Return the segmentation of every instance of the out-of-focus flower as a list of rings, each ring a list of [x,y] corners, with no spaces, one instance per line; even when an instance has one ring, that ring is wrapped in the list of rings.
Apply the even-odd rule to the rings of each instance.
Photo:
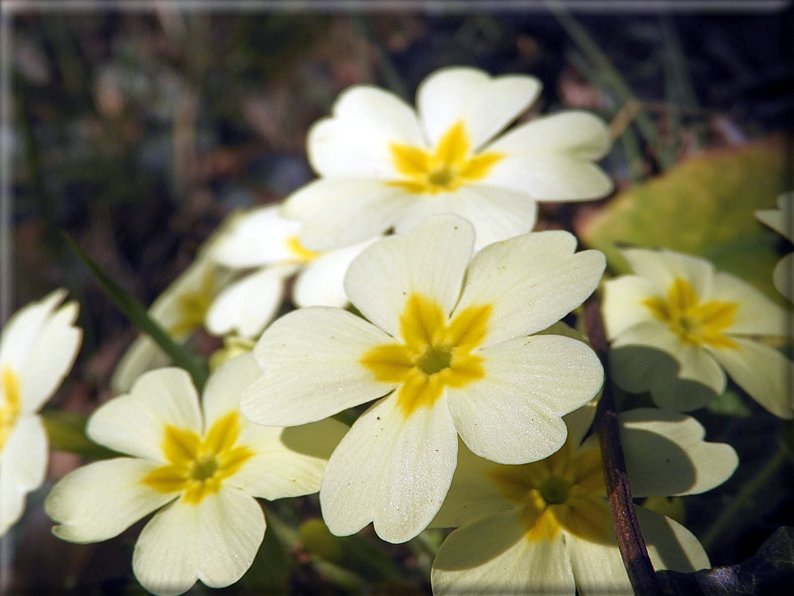
[[[756,217],[791,242],[794,242],[794,192],[780,194],[777,200],[777,210],[764,210],[755,212]],[[794,302],[794,253],[790,253],[779,261],[773,272],[773,282],[777,290],[790,301]]]
[[[6,324],[0,338],[0,535],[4,535],[22,516],[26,495],[41,486],[45,478],[48,458],[48,440],[41,418],[36,414],[56,390],[71,367],[78,352],[83,332],[74,325],[78,315],[78,304],[72,301],[60,306],[66,295],[65,290],[56,290],[40,301],[32,303],[17,312]]]
[[[574,254],[577,239],[567,232],[552,231],[527,234],[486,247],[471,259],[475,233],[469,222],[457,216],[432,217],[405,236],[393,235],[367,248],[350,266],[344,282],[348,297],[368,321],[341,309],[310,307],[290,313],[273,323],[259,340],[253,352],[264,373],[246,392],[240,407],[246,416],[262,424],[288,425],[303,424],[382,397],[359,418],[332,457],[324,474],[320,496],[324,519],[335,535],[353,534],[372,521],[380,538],[393,542],[407,541],[426,527],[441,506],[456,465],[458,432],[473,452],[502,463],[518,464],[544,458],[565,443],[566,430],[561,416],[591,399],[601,387],[604,373],[593,351],[585,343],[555,335],[526,336],[546,329],[582,303],[597,286],[605,266],[603,254],[591,250]]]
[[[265,533],[265,517],[254,496],[271,500],[317,492],[325,462],[347,428],[332,418],[293,429],[267,428],[252,424],[240,415],[238,408],[241,391],[261,373],[252,356],[246,354],[226,363],[208,378],[202,405],[186,371],[170,367],[149,372],[136,381],[130,394],[115,398],[100,407],[89,419],[86,432],[93,441],[130,456],[96,462],[67,474],[51,491],[44,505],[49,516],[58,523],[52,531],[65,540],[82,543],[111,539],[148,514],[162,508],[144,527],[133,551],[133,571],[145,589],[158,594],[178,594],[186,591],[198,580],[214,588],[236,583],[250,566]]]
[[[228,227],[228,231],[220,235],[210,252],[210,258],[219,264],[231,269],[256,269],[230,284],[212,302],[207,312],[206,323],[208,330],[218,336],[234,332],[246,338],[257,338],[276,314],[282,302],[287,279],[297,273],[292,293],[294,303],[298,306],[328,306],[343,307],[348,303],[343,286],[344,274],[349,264],[371,241],[321,254],[304,248],[298,239],[299,222],[278,216],[278,206],[267,206],[237,217]]]
[[[350,245],[378,236],[392,226],[401,234],[432,214],[453,213],[467,218],[474,224],[478,248],[531,230],[536,220],[537,201],[572,201],[598,199],[611,192],[612,182],[593,162],[607,154],[611,144],[605,123],[590,113],[575,111],[564,112],[527,122],[498,137],[499,133],[536,101],[542,87],[536,78],[525,75],[492,76],[473,68],[456,67],[439,70],[423,81],[417,92],[417,111],[390,93],[374,87],[356,86],[346,91],[336,100],[332,116],[316,123],[309,132],[307,147],[310,163],[320,178],[295,192],[284,204],[284,215],[305,222],[298,235],[305,246],[318,251]]]
[[[756,336],[781,336],[785,334],[785,312],[752,286],[729,274],[716,271],[708,260],[664,250],[631,249],[622,252],[636,275],[622,276],[604,283],[603,316],[608,337],[612,342],[613,378],[621,387],[632,392],[650,391],[655,402],[662,407],[679,410],[690,410],[700,407],[724,391],[726,383],[724,368],[734,381],[761,405],[776,416],[790,419],[792,415],[792,395],[786,381],[792,372],[792,362],[775,349],[758,341]],[[681,379],[702,388],[693,392],[680,392]],[[675,373],[664,363],[665,355],[678,365]]]
[[[542,593],[565,594],[633,594],[615,539],[606,498],[600,450],[596,435],[581,442],[591,422],[595,407],[589,405],[566,416],[569,437],[563,449],[542,461],[519,466],[504,466],[476,457],[462,444],[458,467],[446,501],[432,525],[440,527],[461,527],[450,534],[439,550],[431,574],[434,594],[517,594]],[[739,463],[735,452],[729,445],[703,442],[704,430],[696,420],[682,414],[644,408],[620,414],[621,438],[633,496],[694,494],[704,492],[726,481]],[[708,557],[696,538],[679,523],[642,507],[635,508],[654,568],[688,572],[709,567]]]

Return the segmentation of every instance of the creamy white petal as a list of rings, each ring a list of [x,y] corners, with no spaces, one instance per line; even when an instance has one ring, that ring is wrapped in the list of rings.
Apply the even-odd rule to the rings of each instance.
[[[620,436],[633,496],[638,497],[652,495],[665,496],[702,493],[723,483],[732,475],[739,463],[737,454],[730,445],[704,441],[705,430],[699,422],[690,416],[656,409],[636,409],[619,414],[621,432]]]
[[[475,228],[475,251],[494,242],[505,240],[532,230],[537,216],[537,204],[525,193],[500,188],[480,183],[473,183],[451,192],[438,194],[429,200],[415,201],[404,210],[395,224],[396,232],[407,233],[430,216],[438,214],[454,214],[468,219]]]
[[[66,292],[63,288],[52,292],[39,301],[31,303],[14,313],[3,326],[0,338],[0,367],[9,367],[14,370],[18,370],[26,364],[30,353],[34,348],[44,327],[54,311],[66,296]]]
[[[81,543],[101,541],[118,535],[137,521],[175,498],[175,494],[162,493],[144,484],[142,480],[148,473],[162,465],[158,462],[126,457],[95,462],[70,472],[53,487],[44,504],[46,513],[58,524],[52,530],[55,535],[65,540]]]
[[[777,264],[773,272],[773,283],[778,292],[788,299],[789,301],[794,302],[794,253],[790,253],[782,258]]]
[[[334,452],[323,475],[320,496],[323,517],[331,532],[337,535],[352,535],[371,521],[380,539],[394,543],[404,542],[416,536],[431,522],[441,506],[450,486],[457,459],[457,435],[444,399],[440,399],[431,408],[420,408],[406,418],[397,403],[397,396],[393,395],[376,403],[359,418]]]
[[[640,346],[659,350],[673,357],[679,366],[677,373],[678,378],[697,382],[707,386],[717,394],[721,394],[725,388],[726,381],[724,373],[706,348],[684,343],[661,321],[650,321],[632,327],[617,338],[613,343],[613,350],[627,346]],[[615,378],[621,385],[624,377],[637,377],[639,369],[632,373],[629,369],[633,366],[648,368],[650,363],[633,363],[625,357],[619,364],[624,370],[617,372]],[[658,372],[653,372],[654,380],[661,383],[665,378]],[[635,357],[639,352],[634,351],[624,354],[628,357]],[[633,390],[628,386],[624,386],[628,390]],[[670,368],[666,367],[665,372]]]
[[[652,298],[665,298],[664,293],[651,281],[638,276],[627,275],[603,282],[602,312],[605,329],[608,339],[614,339],[635,325],[655,320],[651,310],[643,302]]]
[[[286,280],[298,267],[289,265],[276,265],[252,273],[229,285],[215,298],[206,314],[205,325],[210,332],[216,335],[223,335],[235,332],[243,337],[256,338],[275,316],[283,300]]]
[[[555,596],[575,594],[574,575],[570,559],[561,534],[550,540],[529,541],[524,538],[525,528],[520,517],[520,509],[515,508],[482,519],[452,532],[441,546],[432,567],[431,578],[433,592],[436,596],[468,594],[521,595],[533,594]]]
[[[114,394],[120,394],[128,392],[136,380],[143,374],[148,371],[167,366],[170,362],[168,355],[159,348],[156,343],[147,336],[139,335],[130,345],[117,364],[112,375],[110,385]]]
[[[597,166],[587,161],[563,154],[508,154],[494,165],[488,174],[487,181],[489,185],[525,193],[534,200],[559,202],[597,199],[605,196],[611,192],[614,186],[611,178]]]
[[[461,388],[448,388],[448,403],[457,430],[468,447],[477,455],[503,464],[521,464],[539,460],[552,454],[565,442],[567,431],[562,416],[587,403],[600,389],[603,382],[603,370],[595,352],[584,343],[565,337],[543,335],[513,340],[478,352],[483,357],[484,377]]]
[[[730,274],[719,272],[714,275],[713,294],[713,299],[723,302],[735,303],[738,307],[735,314],[733,323],[723,331],[727,334],[772,335],[783,335],[787,333],[787,314],[785,310],[773,302],[753,286]]]
[[[616,543],[607,544],[594,542],[579,537],[572,533],[565,532],[564,539],[571,561],[577,589],[581,596],[596,595],[621,595],[632,596],[634,592],[627,574],[620,552]]]
[[[794,192],[790,192],[780,194],[777,199],[777,210],[761,210],[755,212],[756,217],[762,222],[791,241],[794,241],[794,229],[791,224],[794,219]]]
[[[20,416],[11,434],[7,438],[0,455],[0,536],[4,535],[12,525],[19,520],[23,512],[27,493],[40,487],[45,479],[48,457],[48,441],[45,429],[39,416]]]
[[[210,257],[216,262],[231,268],[244,268],[257,267],[294,259],[295,255],[290,252],[287,242],[290,237],[297,235],[301,226],[301,222],[283,217],[279,214],[280,205],[271,205],[256,209],[244,214],[240,214],[213,244],[210,250]]]
[[[398,177],[399,173],[395,168],[390,146],[394,143],[420,147],[424,144],[421,132],[413,109],[394,95],[378,88],[366,86],[357,86],[344,91],[334,104],[332,117],[321,120],[312,126],[307,136],[307,152],[311,166],[322,177],[361,177],[385,179]]]
[[[613,382],[627,391],[634,393],[650,392],[655,404],[662,408],[678,411],[691,411],[702,407],[717,397],[725,388],[727,379],[721,367],[712,361],[706,364],[713,371],[715,389],[698,381],[679,378],[678,373],[680,365],[676,358],[658,349],[640,346],[624,346],[611,350],[609,355]]]
[[[582,303],[597,287],[605,268],[605,257],[600,251],[588,250],[574,254],[577,238],[564,231],[545,231],[527,234],[488,246],[476,254],[470,265],[460,302],[456,308],[457,313],[470,306],[492,305],[493,311],[488,324],[488,331],[483,345],[489,345],[542,330],[559,320]]]
[[[486,150],[504,153],[509,155],[518,154],[529,154],[537,156],[559,154],[583,161],[596,161],[605,156],[611,148],[611,141],[608,128],[603,120],[588,112],[571,110],[534,119],[507,132],[494,141]]]
[[[299,234],[300,241],[306,248],[317,251],[326,251],[352,245],[379,236],[396,222],[402,213],[411,203],[424,200],[423,196],[409,194],[400,188],[371,179],[332,179],[317,179],[292,194],[285,202],[282,210],[285,215],[302,219],[304,223]]]
[[[320,420],[348,408],[367,402],[388,393],[396,385],[376,381],[373,374],[360,363],[362,356],[376,346],[395,342],[392,338],[376,327],[349,312],[328,307],[309,307],[289,313],[276,321],[267,329],[255,346],[253,354],[264,373],[244,391],[241,407],[243,414],[255,422],[269,426],[292,426]]]
[[[490,474],[502,466],[473,454],[460,439],[459,441],[458,462],[449,491],[440,510],[431,523],[430,527],[459,527],[495,513],[513,508],[516,504],[504,498],[497,484],[490,479]]]
[[[656,570],[665,569],[681,572],[690,572],[711,567],[707,554],[695,536],[684,527],[671,519],[637,505],[635,510],[651,561]]]
[[[757,342],[737,337],[733,337],[738,349],[711,349],[713,355],[725,369],[733,381],[769,412],[781,418],[791,419],[794,414],[794,394],[791,389],[791,380],[794,376],[794,363],[777,350]]]
[[[349,301],[344,289],[344,277],[351,262],[365,249],[373,243],[374,239],[323,254],[307,264],[297,276],[294,283],[292,293],[293,301],[297,307],[319,306],[331,306],[342,308],[346,306]]]
[[[190,505],[177,501],[153,517],[141,532],[133,554],[133,570],[137,579],[145,589],[159,595],[180,594],[188,590],[198,578],[209,587],[224,587],[238,581],[251,565],[264,536],[265,520],[261,507],[253,498],[236,488],[224,488],[220,492],[206,497],[196,505]]]
[[[704,259],[667,250],[627,249],[622,254],[636,274],[653,282],[662,292],[667,293],[677,278],[689,283],[701,301],[707,301],[712,299],[713,282],[715,271],[712,263]]]
[[[320,488],[320,479],[329,457],[349,428],[337,420],[329,418],[310,424],[286,428],[263,427],[252,423],[246,424],[241,433],[238,443],[252,449],[256,454],[244,464],[240,471],[228,480],[230,485],[239,487],[249,494],[270,500],[305,495],[317,492]]]
[[[238,411],[241,398],[245,389],[263,373],[252,354],[248,353],[236,357],[226,362],[216,369],[209,377],[203,391],[202,404],[203,417],[204,421],[203,433],[207,432],[218,419],[233,411]]]
[[[383,239],[369,247],[351,263],[345,278],[345,290],[351,301],[369,320],[395,337],[400,337],[400,317],[410,296],[417,294],[438,304],[447,315],[451,312],[459,297],[464,275],[471,256],[474,239],[474,232],[469,222],[456,216],[438,216],[429,219],[406,236],[394,236]]]
[[[161,447],[165,425],[169,425],[201,434],[202,424],[197,392],[187,372],[177,368],[166,368],[144,373],[133,386],[130,394],[117,397],[100,406],[87,421],[86,433],[94,441],[117,451],[128,454],[165,462]]]
[[[600,399],[601,391],[594,398],[582,406],[565,415],[563,419],[566,424],[567,430],[567,441],[576,446],[580,445],[593,424],[599,399]]]
[[[539,79],[525,75],[507,75],[492,77],[480,70],[466,67],[452,67],[439,70],[427,77],[420,85],[417,92],[417,108],[430,145],[435,146],[441,137],[458,121],[463,121],[471,140],[472,147],[476,149],[489,140],[527,109],[539,97],[541,86]]]

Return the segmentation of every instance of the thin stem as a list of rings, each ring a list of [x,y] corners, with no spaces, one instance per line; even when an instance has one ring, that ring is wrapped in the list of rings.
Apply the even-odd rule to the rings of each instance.
[[[619,424],[614,398],[609,380],[608,345],[601,316],[599,299],[593,297],[585,305],[585,324],[588,336],[604,367],[605,382],[601,398],[598,405],[595,418],[601,450],[609,506],[618,545],[629,579],[636,594],[654,596],[661,593],[639,525],[634,507],[620,439]]]

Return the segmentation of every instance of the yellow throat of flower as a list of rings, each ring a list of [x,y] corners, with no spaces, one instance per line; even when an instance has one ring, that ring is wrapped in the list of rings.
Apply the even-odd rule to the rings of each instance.
[[[219,492],[224,480],[236,474],[247,460],[255,454],[248,447],[236,445],[241,429],[240,414],[233,411],[217,420],[203,439],[192,431],[166,425],[161,446],[165,458],[169,463],[152,471],[143,479],[143,483],[162,493],[182,493],[182,502],[193,505],[200,503],[206,496]]]
[[[723,331],[733,325],[738,304],[733,302],[713,301],[701,302],[694,289],[686,280],[676,278],[668,290],[666,300],[661,298],[653,298],[643,301],[644,305],[649,308],[655,317],[668,325],[682,343],[698,346],[706,345],[720,349],[735,349],[738,345]]]
[[[0,372],[0,395],[2,395],[2,402],[0,402],[0,452],[2,451],[16,424],[21,411],[21,405],[19,379],[10,367],[4,367]]]
[[[307,263],[317,258],[321,253],[310,250],[304,247],[301,243],[297,235],[294,235],[287,238],[286,243],[287,249],[292,258],[300,263]]]
[[[390,145],[393,163],[404,179],[387,182],[388,185],[400,187],[412,194],[434,194],[453,191],[464,185],[485,178],[496,163],[503,159],[504,155],[496,152],[489,152],[473,156],[471,143],[463,122],[459,120],[443,135],[432,153],[423,148],[404,145],[394,143]]]
[[[465,309],[448,322],[444,311],[437,303],[418,294],[413,294],[407,299],[400,321],[400,331],[404,343],[385,344],[371,349],[362,357],[361,362],[379,381],[398,384],[398,404],[406,419],[421,407],[431,407],[442,395],[445,387],[460,388],[485,376],[482,357],[472,353],[484,340],[492,310],[491,305],[476,306]]]
[[[194,291],[184,293],[176,298],[179,314],[178,321],[167,329],[169,333],[177,336],[189,333],[203,325],[207,311],[211,305],[216,291],[214,272],[208,271],[202,279],[201,287]]]
[[[578,451],[570,444],[566,444],[560,451],[539,462],[517,466],[500,466],[489,475],[504,498],[522,507],[522,521],[526,529],[525,538],[529,541],[549,540],[557,536],[561,529],[592,542],[608,543],[611,536],[611,519],[604,497],[604,482],[599,448],[594,448]]]

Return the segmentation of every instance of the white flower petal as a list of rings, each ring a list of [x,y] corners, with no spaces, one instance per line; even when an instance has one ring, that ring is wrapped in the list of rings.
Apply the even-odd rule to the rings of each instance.
[[[724,373],[705,348],[690,344],[682,343],[674,333],[661,321],[650,321],[632,327],[617,338],[613,343],[613,350],[627,346],[637,346],[657,349],[673,357],[679,366],[677,373],[678,378],[697,382],[707,386],[717,394],[721,394],[725,388],[726,381]],[[641,379],[639,370],[647,370],[659,363],[659,359],[654,359],[652,355],[638,351],[624,353],[625,359],[615,361],[616,366],[623,369],[618,372],[616,367],[615,380],[628,391],[633,391],[631,382],[624,384],[624,380],[632,378]],[[650,387],[640,387],[640,391],[650,389],[652,393],[663,382],[662,370],[651,372],[656,383]],[[630,358],[641,356],[636,364]],[[646,384],[640,379],[639,384]],[[666,366],[664,372],[670,369]],[[637,370],[630,370],[636,366]]]
[[[348,535],[356,532],[373,520],[375,531],[381,539],[394,543],[406,542],[427,527],[440,508],[449,488],[455,468],[458,440],[445,400],[441,399],[432,407],[419,409],[406,418],[397,404],[397,396],[393,395],[373,405],[359,418],[334,452],[323,475],[320,496],[323,517],[331,532],[337,535]]]
[[[652,298],[664,298],[664,293],[652,282],[639,276],[628,275],[603,282],[603,290],[602,311],[605,329],[608,339],[612,340],[619,336],[635,325],[655,320],[653,313],[643,302]]]
[[[399,187],[387,185],[374,179],[324,179],[320,178],[306,185],[290,196],[285,202],[282,210],[285,215],[302,219],[304,223],[299,234],[301,244],[310,250],[326,251],[352,245],[379,236],[396,222],[404,210],[412,203],[424,200],[421,196],[408,194]]]
[[[16,523],[22,515],[27,493],[36,489],[44,482],[48,458],[48,441],[46,432],[40,418],[34,415],[20,417],[0,453],[0,536],[4,535],[12,525]]]
[[[252,354],[247,352],[229,360],[216,369],[209,377],[203,391],[202,405],[204,424],[202,432],[206,433],[216,421],[231,412],[239,411],[240,400],[245,389],[263,373]]]
[[[553,154],[564,155],[582,161],[596,161],[605,156],[612,146],[608,128],[603,120],[588,112],[571,110],[537,118],[514,128],[498,138],[485,150],[504,153],[509,155],[522,154],[541,156]]]
[[[794,230],[792,227],[792,216],[794,213],[794,192],[790,192],[780,194],[777,199],[777,210],[763,210],[755,212],[756,217],[762,222],[789,240],[794,242]]]
[[[257,343],[253,352],[259,366],[266,372],[245,390],[241,404],[241,411],[254,422],[270,426],[292,426],[320,420],[347,408],[367,402],[388,393],[395,385],[374,380],[373,374],[360,363],[362,356],[373,347],[395,341],[376,327],[349,312],[328,307],[310,307],[289,313],[276,321],[268,328]]]
[[[794,302],[794,253],[790,253],[782,258],[776,266],[773,272],[773,283],[778,292],[792,302]]]
[[[529,154],[508,154],[494,165],[488,174],[487,181],[489,185],[525,193],[534,200],[558,202],[588,200],[601,198],[612,192],[614,186],[610,177],[596,165],[567,155]]]
[[[151,512],[174,499],[176,495],[162,493],[144,484],[142,480],[147,474],[161,465],[157,462],[131,458],[118,458],[92,463],[69,473],[52,488],[44,504],[46,513],[59,524],[53,528],[53,534],[65,540],[81,543],[100,541],[114,537]]]
[[[577,238],[564,231],[545,231],[528,234],[488,246],[475,255],[470,265],[461,299],[455,310],[460,312],[467,307],[491,304],[493,308],[484,345],[492,345],[499,342],[539,331],[556,322],[582,303],[596,289],[605,268],[605,258],[599,251],[589,250],[574,254]]]
[[[671,519],[637,505],[635,510],[651,561],[656,570],[665,569],[687,573],[711,567],[707,554],[695,536],[684,527]]]
[[[454,214],[468,219],[475,228],[475,251],[494,242],[505,240],[530,231],[534,226],[537,215],[537,205],[525,192],[518,192],[478,183],[473,183],[451,192],[438,194],[430,200],[415,201],[401,213],[395,227],[398,233],[407,233],[430,216],[438,214]]]
[[[288,265],[265,268],[244,277],[225,288],[214,300],[206,314],[205,325],[210,332],[216,335],[223,335],[234,332],[244,337],[253,338],[257,337],[277,313],[283,299],[286,278],[296,270],[295,266]]]
[[[564,538],[570,557],[578,593],[582,596],[607,594],[616,596],[621,595],[632,596],[634,592],[627,574],[620,552],[616,543],[605,544],[590,541],[566,531]]]
[[[186,591],[199,579],[208,586],[217,588],[227,586],[239,580],[251,565],[264,536],[265,520],[260,506],[253,498],[238,489],[230,488],[208,496],[194,506],[177,501],[153,517],[144,528],[135,546],[133,557],[133,570],[137,579],[145,589],[159,595],[180,594]]]
[[[787,321],[787,314],[785,310],[777,305],[751,285],[729,274],[720,272],[714,276],[713,293],[713,299],[722,302],[734,303],[738,305],[733,323],[723,332],[729,335],[737,334],[760,335],[786,335]]]
[[[725,369],[733,381],[769,412],[781,418],[791,419],[794,414],[794,395],[791,390],[790,380],[794,377],[794,363],[775,349],[754,341],[733,337],[738,349],[711,350],[713,355]]]
[[[451,312],[459,297],[464,275],[471,256],[474,239],[474,232],[469,222],[455,216],[438,216],[429,219],[406,236],[392,236],[373,244],[351,263],[345,278],[345,290],[351,301],[369,320],[395,337],[400,337],[400,317],[410,296],[416,293],[438,304],[447,315]]]
[[[312,126],[307,136],[307,151],[311,166],[322,177],[361,177],[385,179],[398,177],[390,147],[394,143],[420,147],[424,144],[421,132],[413,109],[393,94],[374,87],[357,86],[343,92],[334,104],[332,117],[321,120]]]
[[[431,523],[430,527],[460,527],[484,517],[516,507],[514,503],[504,498],[497,484],[489,477],[490,473],[498,469],[500,465],[475,455],[459,439],[458,462],[449,491],[440,510]]]
[[[26,363],[30,353],[34,348],[44,327],[58,305],[62,302],[66,295],[66,291],[62,288],[52,292],[39,301],[29,304],[12,315],[3,327],[0,337],[0,366],[7,367],[17,370],[23,367]]]
[[[680,279],[690,284],[701,301],[708,301],[712,299],[712,292],[715,270],[711,262],[701,258],[665,250],[628,249],[621,252],[630,265],[634,273],[653,282],[662,291],[666,294],[672,286],[676,279]]]
[[[710,371],[708,378],[714,375],[713,384],[716,389],[698,381],[679,378],[678,373],[680,365],[677,359],[667,353],[654,348],[639,346],[624,346],[611,350],[609,356],[613,381],[625,390],[634,393],[650,392],[655,404],[662,408],[678,411],[690,411],[703,407],[724,391],[727,379],[721,368],[710,356],[706,355],[710,362],[704,362]]]
[[[130,394],[117,397],[100,406],[87,421],[86,433],[94,441],[117,451],[154,460],[164,461],[161,446],[165,426],[169,425],[202,434],[202,423],[197,392],[187,372],[177,368],[166,368],[148,372],[140,377],[133,386]]]
[[[574,595],[576,591],[570,557],[565,547],[561,533],[551,540],[530,541],[525,539],[525,528],[521,520],[520,509],[516,508],[481,519],[452,532],[439,549],[432,568],[431,577],[433,592],[436,596],[468,594],[521,595]]]
[[[701,424],[691,416],[655,409],[636,409],[619,414],[621,432],[620,436],[633,496],[638,497],[652,495],[665,496],[702,493],[723,483],[731,476],[738,465],[738,457],[731,445],[704,441],[705,431]]]
[[[271,500],[288,497],[293,497],[316,493],[320,488],[320,479],[329,457],[349,428],[339,421],[329,418],[310,424],[282,429],[259,426],[251,423],[244,426],[238,443],[252,449],[256,454],[244,464],[240,471],[228,480],[230,485],[239,487],[249,494]]]
[[[257,267],[294,259],[295,255],[290,252],[287,243],[288,239],[297,234],[301,226],[301,222],[282,217],[279,213],[280,206],[273,205],[259,208],[238,216],[231,224],[228,230],[224,231],[211,247],[209,255],[216,262],[231,268],[244,268]]]
[[[481,70],[463,67],[453,67],[437,71],[425,79],[420,85],[417,92],[417,106],[430,145],[435,146],[441,137],[458,121],[463,121],[471,140],[472,148],[478,148],[498,133],[530,106],[540,94],[541,84],[536,78],[525,75],[505,75],[493,78]]]
[[[375,240],[369,240],[355,245],[329,252],[320,256],[306,265],[296,277],[292,292],[293,301],[297,307],[320,306],[330,306],[342,308],[348,304],[348,298],[344,290],[344,276],[351,262],[366,248]]]
[[[600,395],[600,391],[596,397],[582,406],[565,415],[563,419],[566,424],[567,432],[567,441],[576,446],[580,445],[593,424]]]
[[[561,416],[585,404],[595,396],[603,382],[603,370],[595,353],[584,343],[566,337],[543,335],[513,340],[478,352],[484,359],[485,377],[460,388],[448,388],[448,404],[457,429],[467,446],[477,455],[503,464],[521,464],[539,460],[552,454],[565,442],[567,431]]]

